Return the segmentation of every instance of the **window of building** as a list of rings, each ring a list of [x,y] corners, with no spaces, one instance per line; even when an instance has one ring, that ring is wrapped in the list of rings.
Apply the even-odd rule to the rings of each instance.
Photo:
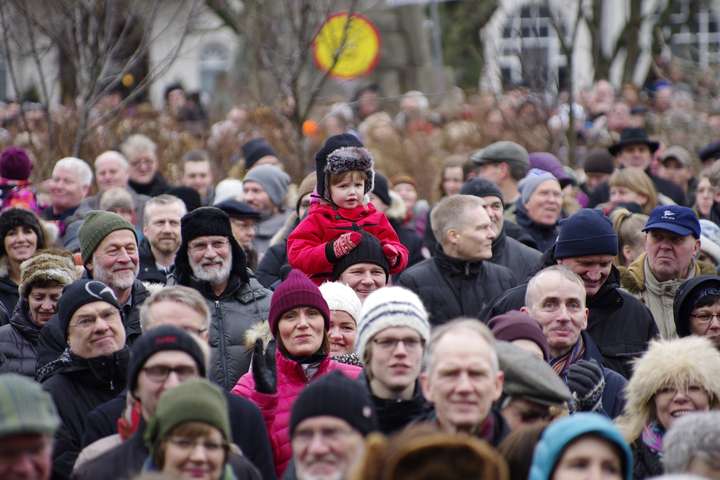
[[[669,18],[669,25],[664,28],[665,37],[669,39],[669,44],[673,55],[693,62],[702,67],[720,63],[720,34],[718,13],[705,1],[691,0],[686,0],[677,2],[673,2],[672,11]]]
[[[212,93],[215,88],[218,76],[229,71],[230,67],[230,50],[224,45],[217,43],[210,43],[203,48],[200,55],[200,88],[203,93]]]

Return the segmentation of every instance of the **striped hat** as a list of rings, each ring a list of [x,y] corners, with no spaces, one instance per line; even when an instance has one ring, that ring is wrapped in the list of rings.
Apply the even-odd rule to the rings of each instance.
[[[416,330],[424,342],[428,342],[430,334],[430,325],[428,319],[428,314],[420,298],[413,292],[405,288],[397,286],[392,286],[379,289],[371,293],[365,300],[361,310],[355,347],[358,357],[363,359],[366,345],[376,334],[385,329],[395,327],[406,327]]]
[[[0,438],[18,434],[38,433],[52,435],[60,425],[60,420],[56,408],[50,395],[42,389],[40,385],[32,380],[16,374],[9,373],[0,375]]]

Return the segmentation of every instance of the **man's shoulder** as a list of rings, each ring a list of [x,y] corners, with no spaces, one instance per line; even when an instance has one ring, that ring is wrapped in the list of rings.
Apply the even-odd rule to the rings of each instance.
[[[431,257],[423,260],[420,262],[404,270],[399,276],[398,281],[402,283],[403,280],[414,279],[421,276],[427,275],[433,271],[438,272],[435,258]]]

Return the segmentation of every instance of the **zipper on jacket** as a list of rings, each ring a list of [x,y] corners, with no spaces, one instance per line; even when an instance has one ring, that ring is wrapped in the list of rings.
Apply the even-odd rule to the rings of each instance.
[[[222,311],[220,305],[220,300],[215,300],[215,307],[217,314],[218,323],[216,327],[218,338],[218,342],[220,353],[219,352],[220,358],[222,382],[223,388],[227,390],[228,388],[228,382],[227,361],[225,353],[224,328],[224,320],[222,316]]]

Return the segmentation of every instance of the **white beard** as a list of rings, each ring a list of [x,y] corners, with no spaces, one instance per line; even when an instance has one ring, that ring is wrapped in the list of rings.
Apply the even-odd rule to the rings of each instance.
[[[222,266],[218,267],[204,267],[190,259],[189,262],[194,276],[201,281],[206,281],[213,285],[220,284],[228,280],[230,272],[232,268],[232,258],[230,255],[227,259],[223,260]]]
[[[135,266],[135,272],[130,272],[126,271],[115,273],[105,269],[96,263],[92,272],[93,278],[94,279],[106,284],[114,290],[125,290],[132,287],[139,271],[139,264]]]

